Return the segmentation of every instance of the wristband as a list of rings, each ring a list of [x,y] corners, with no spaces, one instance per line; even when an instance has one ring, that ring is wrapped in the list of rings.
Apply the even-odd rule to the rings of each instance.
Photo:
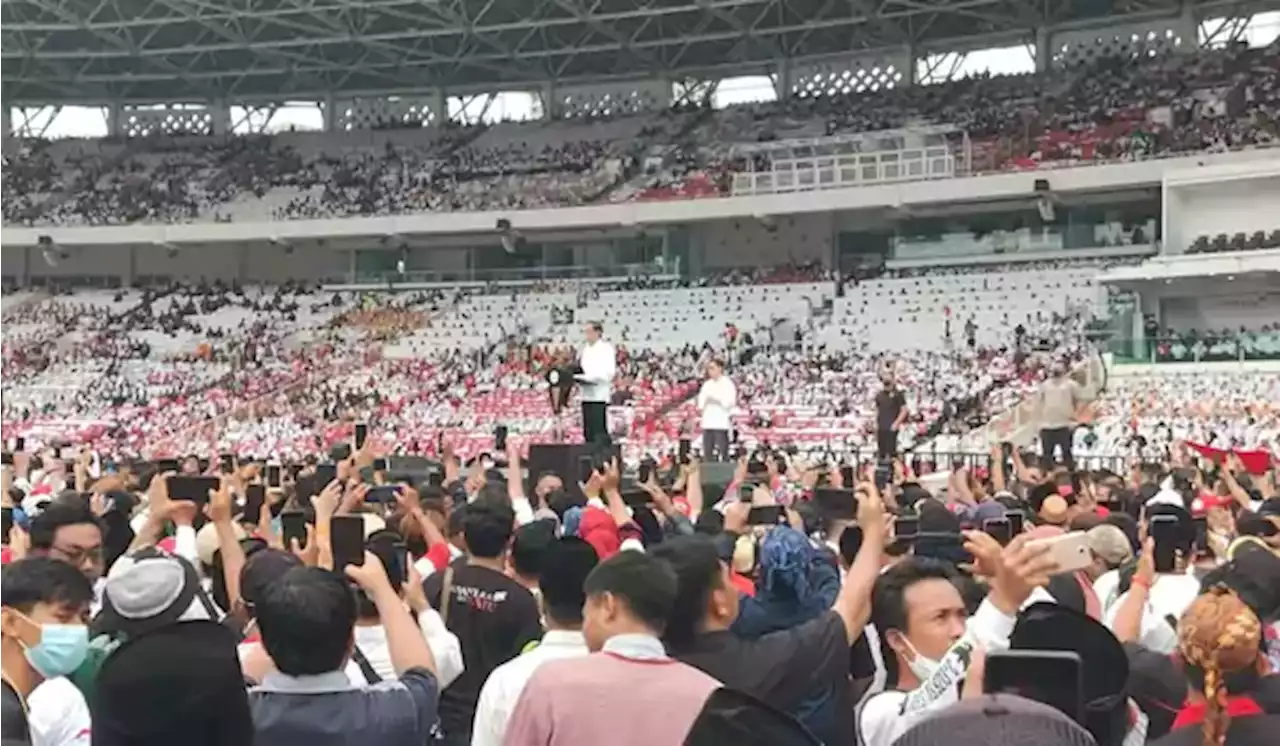
[[[1131,585],[1144,588],[1150,590],[1152,583],[1141,576],[1136,575],[1132,578]]]

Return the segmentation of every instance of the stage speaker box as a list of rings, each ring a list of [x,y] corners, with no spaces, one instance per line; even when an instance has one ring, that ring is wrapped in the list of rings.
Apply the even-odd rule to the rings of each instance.
[[[701,481],[705,505],[709,506],[720,500],[731,483],[736,467],[736,462],[726,462],[722,463],[702,463],[701,468]]]
[[[582,457],[589,456],[596,460],[604,460],[609,454],[620,459],[620,446],[614,445],[603,451],[597,446],[593,446],[583,443],[572,444],[531,444],[525,464],[527,468],[526,493],[531,495],[535,480],[542,474],[549,472],[556,474],[564,483],[566,492],[575,496],[580,496],[581,492],[578,486],[579,472],[579,462]]]

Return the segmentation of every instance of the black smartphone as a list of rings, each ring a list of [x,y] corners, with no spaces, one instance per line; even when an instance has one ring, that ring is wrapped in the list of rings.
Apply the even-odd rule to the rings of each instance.
[[[224,474],[232,474],[235,470],[235,459],[233,454],[229,453],[225,453],[219,455],[219,473]]]
[[[265,471],[266,486],[271,489],[278,489],[282,487],[282,467],[278,464],[267,464]]]
[[[335,571],[341,572],[347,565],[363,566],[364,555],[364,520],[358,515],[337,515],[330,518],[330,541]]]
[[[642,484],[648,482],[652,473],[654,466],[652,462],[647,459],[643,459],[638,466],[637,475],[637,482]]]
[[[203,504],[209,502],[209,492],[219,489],[221,481],[219,477],[197,476],[173,476],[168,479],[167,485],[169,498],[175,500],[184,500]]]
[[[748,525],[761,525],[770,526],[779,524],[786,521],[786,516],[782,506],[774,505],[770,506],[762,506],[752,507],[748,514]]]
[[[21,436],[17,436],[14,441],[14,452],[21,452],[25,451],[25,437]]]
[[[365,499],[366,503],[373,503],[393,505],[396,503],[396,496],[402,491],[402,486],[397,484],[376,486],[368,491]]]
[[[578,481],[585,485],[590,479],[592,474],[595,470],[594,459],[590,456],[580,456],[578,460]]]
[[[754,492],[756,485],[750,482],[745,482],[739,485],[739,501],[746,503],[751,503],[753,500]]]
[[[266,486],[261,484],[251,484],[246,487],[245,494],[245,503],[242,515],[242,519],[248,522],[255,523],[259,520],[263,506],[265,502],[266,490]]]
[[[180,463],[178,459],[161,459],[156,462],[157,474],[163,474],[171,472],[177,474],[180,470]]]
[[[505,425],[499,425],[495,427],[494,434],[495,443],[494,447],[495,451],[505,451],[507,447],[508,427]]]
[[[894,537],[901,539],[910,539],[919,536],[919,517],[900,517],[894,520]]]
[[[383,532],[374,536],[367,544],[368,551],[378,557],[385,569],[389,582],[393,588],[399,589],[407,579],[407,551],[405,543],[399,540],[396,534],[389,532]]]
[[[843,487],[846,489],[852,490],[856,483],[855,468],[851,465],[845,465],[840,467],[840,471]]]
[[[1013,535],[1010,521],[1006,518],[995,518],[984,520],[982,524],[982,530],[996,540],[1003,546],[1007,545],[1012,541]]]
[[[1193,523],[1195,531],[1195,537],[1194,550],[1197,556],[1202,556],[1210,553],[1207,518],[1203,516],[1193,518]]]
[[[1024,523],[1025,517],[1023,512],[1019,510],[1012,510],[1006,512],[1005,516],[1009,523],[1009,528],[1011,536],[1015,537],[1024,532]]]
[[[689,463],[692,443],[690,439],[686,438],[681,438],[678,443],[678,461],[681,465],[685,465]]]
[[[827,487],[814,490],[814,501],[821,515],[825,518],[831,520],[854,520],[857,515],[857,496],[852,488],[839,489]]]
[[[363,422],[355,424],[354,431],[354,450],[358,450],[364,447],[368,434],[368,424]]]
[[[984,694],[1004,693],[1016,695],[1051,706],[1079,723],[1084,716],[1082,663],[1079,655],[1073,652],[1050,650],[1008,650],[1004,651],[992,651],[987,654],[983,682]]]
[[[431,470],[427,474],[427,484],[434,487],[439,487],[443,486],[445,478],[444,470],[436,468]]]
[[[1148,524],[1148,532],[1154,541],[1154,570],[1159,573],[1167,573],[1176,571],[1177,547],[1179,528],[1179,522],[1177,517],[1169,515],[1158,515],[1151,518]]]
[[[8,545],[10,531],[13,525],[13,517],[14,509],[11,507],[4,507],[0,509],[0,544],[4,545]]]
[[[13,453],[5,451],[7,452],[0,453],[0,466],[10,466],[14,465],[14,457]]]
[[[373,460],[373,470],[375,471],[384,472],[388,470],[388,459],[384,458],[379,458]]]
[[[630,489],[621,491],[621,496],[625,505],[634,508],[643,507],[652,502],[652,498],[649,493],[641,489]]]
[[[305,548],[307,543],[306,521],[305,512],[297,510],[283,511],[280,516],[282,531],[282,538],[286,548],[292,547],[292,541],[296,539],[300,548]]]
[[[315,494],[319,494],[325,488],[337,478],[337,464],[318,464],[312,477],[315,485]]]

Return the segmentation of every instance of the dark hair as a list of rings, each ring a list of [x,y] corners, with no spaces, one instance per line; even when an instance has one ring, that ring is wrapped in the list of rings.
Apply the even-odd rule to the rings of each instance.
[[[666,562],[643,552],[624,550],[603,562],[590,572],[583,584],[584,593],[589,598],[609,593],[623,600],[633,616],[657,636],[663,633],[677,597],[678,582],[674,569]]]
[[[507,547],[512,535],[515,517],[511,505],[483,495],[468,505],[463,523],[463,532],[469,552],[476,557],[489,559],[499,557]]]
[[[539,585],[541,591],[544,611],[549,618],[562,625],[574,627],[581,625],[586,594],[584,589],[586,580],[599,563],[598,557],[593,547],[580,538],[569,536],[554,541],[547,547],[542,559],[543,572]]]
[[[332,572],[317,568],[297,567],[288,571],[275,582],[267,584],[265,591],[254,605],[264,647],[279,670],[289,676],[313,675],[340,670],[351,647],[357,611],[354,593],[344,578]]]
[[[207,567],[206,575],[209,581],[210,594],[219,608],[228,610],[232,607],[225,579],[224,564],[220,547],[213,554],[211,563]],[[255,537],[247,537],[238,541],[247,564],[250,558],[267,548],[266,542],[262,539]],[[243,579],[243,567],[241,577]]]
[[[0,575],[0,605],[28,614],[40,603],[78,608],[88,606],[94,598],[92,585],[79,569],[65,562],[48,557],[36,556],[22,559],[5,567]]]
[[[598,333],[603,333],[603,328],[602,323],[598,321],[591,321],[587,323],[592,329]]]
[[[101,523],[86,503],[75,501],[55,501],[48,504],[44,511],[32,519],[30,526],[30,547],[36,550],[48,550],[53,547],[58,530],[64,527],[85,524],[93,525],[105,534]]]
[[[539,579],[543,573],[546,553],[555,542],[556,525],[553,520],[543,519],[526,524],[515,531],[511,551],[512,563],[516,572],[524,578]]]
[[[446,528],[448,537],[453,537],[463,533],[466,518],[468,514],[469,504],[464,504],[460,505],[455,505],[448,516]]]
[[[667,620],[664,639],[673,649],[689,645],[701,630],[706,614],[711,593],[723,587],[722,567],[714,539],[702,534],[672,538],[654,547],[649,553],[655,558],[665,561],[674,572],[678,584],[673,605]]]
[[[247,557],[240,573],[240,597],[251,614],[256,613],[256,606],[266,594],[269,587],[294,568],[302,566],[302,561],[291,552],[272,548],[265,548],[257,551]]]
[[[935,579],[945,580],[957,586],[962,576],[948,563],[930,558],[910,557],[890,567],[877,578],[873,589],[871,609],[871,620],[879,636],[882,656],[886,669],[888,685],[896,684],[898,677],[896,658],[886,639],[886,632],[892,628],[906,633],[908,612],[905,596],[908,589],[919,582]]]

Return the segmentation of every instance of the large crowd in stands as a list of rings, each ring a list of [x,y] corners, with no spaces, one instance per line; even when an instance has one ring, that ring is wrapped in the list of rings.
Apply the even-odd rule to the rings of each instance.
[[[1185,55],[1101,59],[1086,66],[1018,76],[978,76],[936,85],[917,85],[730,107],[720,112],[689,109],[604,121],[600,130],[582,129],[580,122],[455,126],[410,138],[344,141],[340,132],[316,152],[296,135],[161,140],[121,153],[58,161],[48,155],[48,144],[15,145],[4,162],[5,222],[56,225],[286,219],[580,205],[596,201],[712,196],[728,193],[734,171],[769,168],[767,155],[736,155],[733,145],[849,133],[873,133],[921,124],[953,125],[972,141],[971,172],[1037,167],[1043,164],[1134,158],[1275,144],[1280,88],[1280,44],[1261,49],[1233,46]]]
[[[431,450],[441,431],[468,433],[455,446],[463,457],[494,448],[494,427],[504,424],[521,447],[578,436],[575,422],[551,414],[543,375],[577,345],[562,332],[603,292],[649,293],[657,289],[829,282],[849,288],[859,282],[814,265],[713,272],[696,280],[635,278],[593,285],[554,281],[515,291],[495,286],[478,292],[577,297],[576,307],[551,308],[549,328],[522,319],[486,346],[462,345],[416,349],[411,359],[384,356],[399,339],[436,326],[465,332],[490,316],[475,316],[465,300],[476,290],[403,293],[329,293],[298,285],[261,288],[214,283],[89,294],[112,306],[85,305],[72,293],[12,307],[5,315],[3,420],[6,434],[46,433],[85,440],[101,450],[145,456],[144,448],[165,448],[167,454],[228,450],[247,455],[270,449],[299,459],[348,438],[352,421],[370,422],[386,437],[385,447],[411,453]],[[629,342],[625,325],[609,330],[620,350],[618,380],[608,425],[625,443],[629,463],[652,453],[668,453],[699,428],[691,389],[712,357],[725,359],[740,391],[733,423],[744,443],[790,444],[806,452],[824,448],[850,455],[875,451],[872,400],[881,372],[892,368],[908,393],[909,418],[898,437],[901,449],[962,450],[987,421],[1032,395],[1055,367],[1078,365],[1090,355],[1088,310],[995,320],[999,328],[979,331],[959,318],[942,339],[892,351],[828,332],[829,315],[816,303],[788,334],[726,322],[723,332],[669,349]],[[1276,335],[1266,325],[1243,336],[1184,331],[1177,342],[1151,340],[1157,361],[1237,359],[1242,338],[1259,360],[1275,358]],[[1127,424],[1122,407],[1110,407],[1104,420],[1079,430],[1077,452],[1114,458],[1127,452],[1123,433],[1137,428],[1154,443],[1156,420]],[[1272,389],[1260,376],[1225,377],[1237,401]],[[962,269],[886,271],[882,274],[927,283],[962,273]],[[1266,412],[1246,444],[1266,448],[1274,439],[1275,414]],[[1208,413],[1195,435],[1214,430]]]

